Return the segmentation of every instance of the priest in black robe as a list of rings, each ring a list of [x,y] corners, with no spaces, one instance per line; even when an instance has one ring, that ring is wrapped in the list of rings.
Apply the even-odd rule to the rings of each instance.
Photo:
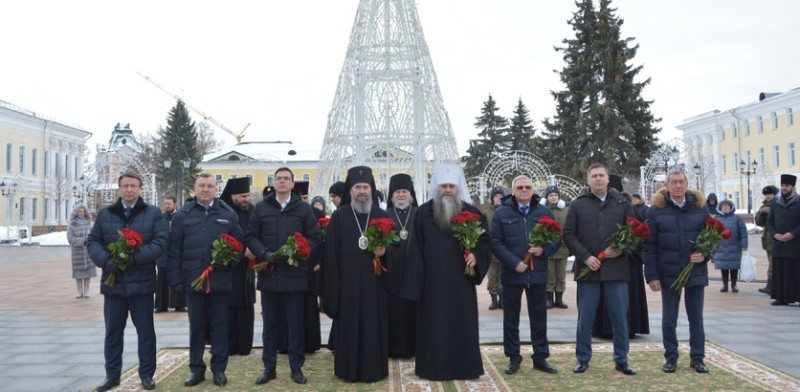
[[[461,169],[456,165],[443,165],[435,168],[430,187],[430,200],[419,207],[413,229],[411,249],[419,254],[406,258],[401,296],[417,302],[418,312],[416,358],[416,374],[422,378],[432,380],[475,379],[484,374],[479,344],[478,306],[476,288],[485,276],[491,261],[491,243],[488,224],[482,211],[464,201],[470,199]],[[450,218],[463,211],[468,211],[481,216],[483,233],[479,238],[476,246],[465,260],[464,251],[450,228]],[[471,276],[465,274],[465,264],[475,267],[475,274]]]
[[[399,291],[402,284],[403,274],[403,267],[407,262],[411,232],[415,222],[415,217],[418,207],[416,194],[412,179],[408,174],[402,173],[392,176],[390,180],[386,212],[395,222],[400,241],[396,243],[391,256],[392,273],[388,275],[387,287],[389,294],[387,298],[388,310],[389,358],[409,358],[415,356],[417,315],[416,303],[399,297]]]
[[[253,347],[254,326],[255,281],[247,278],[247,271],[249,267],[248,258],[255,257],[248,249],[241,257],[240,263],[231,267],[231,276],[232,290],[229,297],[228,333],[229,337],[229,355],[249,355]],[[245,177],[229,179],[219,199],[230,206],[238,215],[240,228],[245,231],[254,207],[250,202],[250,177]]]
[[[374,382],[388,377],[388,332],[387,295],[384,280],[387,274],[376,275],[373,266],[373,253],[366,250],[367,243],[364,234],[371,219],[389,217],[378,206],[374,179],[370,168],[363,166],[350,168],[345,183],[346,194],[341,206],[332,214],[327,231],[325,242],[323,299],[323,310],[333,318],[336,328],[334,339],[334,375],[348,382]],[[385,249],[381,247],[374,252],[382,257],[382,262],[386,265]]]

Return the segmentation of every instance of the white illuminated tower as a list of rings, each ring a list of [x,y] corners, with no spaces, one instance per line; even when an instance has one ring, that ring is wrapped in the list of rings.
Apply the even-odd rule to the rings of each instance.
[[[328,116],[327,128],[321,151],[317,176],[312,185],[312,195],[327,195],[328,188],[333,182],[345,179],[347,168],[358,165],[365,165],[372,168],[379,189],[387,190],[390,176],[397,173],[406,173],[412,176],[419,203],[426,201],[428,179],[433,167],[439,163],[458,164],[459,160],[456,142],[442,98],[434,69],[413,0],[361,0],[356,16],[332,108]]]

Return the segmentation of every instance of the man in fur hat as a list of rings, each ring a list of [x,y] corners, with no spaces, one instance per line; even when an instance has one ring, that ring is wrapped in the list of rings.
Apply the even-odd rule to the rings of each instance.
[[[781,195],[771,209],[767,221],[767,229],[773,240],[772,246],[773,268],[771,298],[775,300],[770,304],[774,306],[785,305],[800,301],[800,198],[795,191],[796,176],[789,174],[781,174]]]
[[[767,220],[771,207],[774,203],[779,192],[778,188],[773,185],[768,185],[761,190],[764,197],[762,205],[757,212],[755,218],[755,224],[763,228],[762,236],[761,240],[762,248],[766,251],[768,259],[767,282],[766,286],[758,289],[759,292],[770,295],[772,286],[772,269],[773,265],[772,252],[772,243],[773,241],[766,227]]]
[[[704,226],[708,214],[705,208],[704,198],[701,192],[688,189],[688,182],[685,172],[673,169],[667,176],[666,188],[660,190],[653,195],[647,215],[647,221],[651,233],[650,237],[643,245],[643,256],[645,264],[645,278],[652,291],[661,292],[662,306],[662,335],[666,361],[661,370],[667,373],[676,372],[679,353],[676,331],[679,308],[682,291],[685,296],[685,307],[689,322],[690,354],[690,367],[699,373],[708,373],[709,369],[704,363],[705,334],[703,321],[704,291],[709,282],[708,275],[708,262],[711,256],[694,251],[694,243]],[[689,263],[694,263],[689,279],[682,290],[676,290],[670,287]]]
[[[563,296],[566,286],[566,273],[567,259],[569,256],[569,250],[562,239],[561,244],[557,251],[548,258],[548,282],[546,286],[546,305],[548,309],[555,307],[562,309],[567,309],[568,305],[563,301]],[[557,186],[549,186],[545,190],[541,203],[549,208],[558,222],[562,227],[566,224],[566,219],[569,209],[561,198],[560,191]]]

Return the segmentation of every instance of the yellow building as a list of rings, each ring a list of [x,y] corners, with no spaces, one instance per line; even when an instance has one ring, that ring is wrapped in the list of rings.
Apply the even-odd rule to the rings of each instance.
[[[705,194],[715,192],[720,200],[731,199],[736,205],[739,212],[754,212],[759,206],[762,199],[761,191],[765,185],[779,185],[780,174],[788,173],[800,176],[800,164],[797,150],[800,143],[800,127],[796,113],[800,110],[800,87],[783,93],[761,93],[757,102],[742,105],[723,112],[716,110],[690,118],[678,127],[683,132],[690,168],[694,168],[700,173],[694,186],[699,186]]]
[[[36,113],[0,100],[0,139],[2,143],[0,165],[0,240],[16,240],[31,234],[37,235],[50,230],[62,230],[68,222],[72,208],[81,198],[84,186],[83,180],[85,144],[91,133],[41,116]]]

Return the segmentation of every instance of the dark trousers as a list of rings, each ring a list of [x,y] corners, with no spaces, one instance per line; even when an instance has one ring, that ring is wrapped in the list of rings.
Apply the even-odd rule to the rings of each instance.
[[[521,363],[519,330],[521,303],[522,294],[525,293],[530,327],[530,332],[533,349],[533,361],[549,358],[549,348],[547,335],[546,284],[524,285],[513,285],[505,284],[503,288],[503,331],[504,353],[512,362]]]
[[[290,293],[261,291],[262,320],[263,324],[262,337],[263,347],[262,360],[265,370],[275,369],[277,360],[278,329],[277,325],[279,318],[279,304],[283,304],[288,333],[288,351],[290,366],[292,371],[300,370],[304,364],[305,358],[304,345],[303,292],[288,292]]]
[[[156,337],[153,319],[153,294],[128,297],[104,295],[105,340],[104,345],[105,366],[107,378],[119,378],[121,373],[124,342],[124,332],[129,312],[137,333],[138,341],[139,373],[140,377],[153,377],[156,367]]]
[[[189,293],[188,298],[188,312],[190,328],[190,353],[189,366],[192,373],[204,373],[206,369],[206,364],[203,360],[206,336],[210,336],[211,346],[211,356],[210,367],[213,373],[222,373],[226,370],[228,361],[228,329],[229,293],[213,293],[208,294],[202,293]],[[210,335],[208,332],[206,328],[210,328]]]
[[[704,294],[704,286],[684,287],[685,297],[684,303],[689,324],[690,350],[690,357],[694,359],[704,359],[704,342],[705,338],[703,320]],[[676,328],[680,302],[681,292],[673,290],[667,287],[662,287],[661,291],[662,303],[662,333],[666,359],[677,359],[679,355]]]

